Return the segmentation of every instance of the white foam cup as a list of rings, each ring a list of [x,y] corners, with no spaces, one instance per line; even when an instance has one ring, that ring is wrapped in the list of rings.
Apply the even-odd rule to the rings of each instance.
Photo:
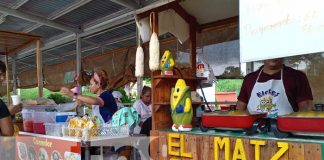
[[[20,95],[13,95],[11,96],[12,100],[12,104],[15,105],[19,105],[17,104],[21,103],[21,99]]]

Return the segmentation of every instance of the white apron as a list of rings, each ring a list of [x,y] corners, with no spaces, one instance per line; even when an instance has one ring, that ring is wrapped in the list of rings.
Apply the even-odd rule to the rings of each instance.
[[[93,115],[98,117],[102,124],[103,123],[105,122],[100,113],[99,107],[101,106],[97,105],[92,105],[92,113]]]
[[[271,118],[275,118],[279,115],[285,115],[293,112],[293,109],[291,105],[288,100],[283,82],[283,72],[281,69],[281,76],[280,80],[275,80],[273,79],[266,82],[258,82],[258,80],[263,70],[262,68],[256,80],[256,82],[253,88],[247,107],[251,115],[252,114],[267,113],[267,116]]]

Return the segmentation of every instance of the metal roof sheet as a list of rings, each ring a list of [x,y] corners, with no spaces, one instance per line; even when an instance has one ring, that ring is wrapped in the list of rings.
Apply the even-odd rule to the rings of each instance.
[[[27,28],[28,28],[35,24],[35,23],[18,18],[11,16],[7,16],[6,15],[5,20],[1,25],[0,23],[0,30],[5,30],[9,31],[20,32]]]
[[[73,27],[77,27],[82,26],[82,25],[95,19],[97,19],[121,10],[126,8],[110,1],[104,0],[94,0],[85,5],[81,6],[81,7],[66,14],[54,20],[56,22],[65,24],[69,25]]]
[[[77,0],[29,0],[29,1],[17,9],[20,11],[26,12],[31,14],[43,17],[47,17],[52,13],[59,9],[64,7],[76,1]]]
[[[38,35],[45,39],[58,35],[63,33],[65,32],[51,27],[45,26],[40,26],[40,27],[32,31],[31,33],[35,35]]]

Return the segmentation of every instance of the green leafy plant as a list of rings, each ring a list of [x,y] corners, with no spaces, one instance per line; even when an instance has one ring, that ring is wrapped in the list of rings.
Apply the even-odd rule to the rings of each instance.
[[[50,94],[47,98],[52,99],[54,100],[56,104],[67,103],[67,102],[71,102],[71,99],[67,97],[60,95],[62,94],[55,93]]]
[[[219,92],[239,92],[242,85],[243,80],[241,79],[218,79],[216,82],[216,91]]]
[[[115,90],[119,91],[122,95],[122,99],[121,97],[122,103],[132,103],[132,101],[131,97],[127,96],[127,95],[124,89],[120,87]]]

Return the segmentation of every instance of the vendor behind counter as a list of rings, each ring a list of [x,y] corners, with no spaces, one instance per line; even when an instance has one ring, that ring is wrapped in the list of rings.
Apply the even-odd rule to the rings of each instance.
[[[98,72],[94,72],[90,81],[90,91],[95,94],[97,95],[97,97],[93,97],[84,95],[74,95],[68,88],[64,87],[61,88],[61,93],[68,96],[72,97],[81,105],[85,104],[92,105],[92,111],[93,115],[97,115],[102,122],[107,122],[111,119],[113,115],[117,110],[117,105],[113,96],[106,88],[108,84],[108,76],[106,71],[105,70],[101,70]]]
[[[242,110],[248,110],[250,114],[267,113],[268,117],[275,118],[279,115],[285,115],[293,112],[300,111],[308,111],[312,109],[313,103],[313,98],[311,89],[307,78],[305,74],[301,71],[285,66],[283,63],[284,60],[282,58],[278,59],[270,59],[264,61],[264,65],[260,67],[257,71],[251,73],[245,76],[239,96],[238,95],[237,109]]]

